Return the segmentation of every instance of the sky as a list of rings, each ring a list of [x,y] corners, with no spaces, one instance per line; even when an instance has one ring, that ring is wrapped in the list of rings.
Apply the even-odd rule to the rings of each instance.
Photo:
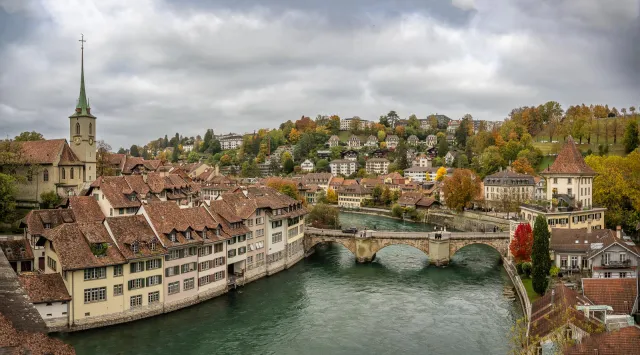
[[[262,128],[275,128],[282,122],[320,114],[373,120],[393,109],[403,118],[415,113],[420,119],[437,112],[456,119],[469,112],[475,119],[503,120],[513,108],[556,100],[565,108],[574,104],[608,104],[617,107],[640,106],[640,0],[331,0],[313,1],[285,0],[179,1],[157,0],[0,0],[0,135],[12,137],[25,130],[42,132],[46,138],[69,138],[69,119],[78,98],[80,78],[80,33],[85,35],[85,81],[93,113],[97,118],[97,136],[116,148],[140,144],[178,132],[185,136],[203,135],[209,127],[217,133],[246,133]]]

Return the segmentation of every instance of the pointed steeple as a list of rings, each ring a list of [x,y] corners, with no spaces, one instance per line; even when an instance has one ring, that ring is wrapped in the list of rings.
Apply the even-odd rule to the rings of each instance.
[[[80,92],[76,107],[75,113],[70,117],[91,117],[95,118],[90,112],[90,107],[89,102],[87,98],[85,89],[84,72],[84,63],[83,59],[84,49],[84,42],[86,42],[82,34],[81,41],[81,75]]]

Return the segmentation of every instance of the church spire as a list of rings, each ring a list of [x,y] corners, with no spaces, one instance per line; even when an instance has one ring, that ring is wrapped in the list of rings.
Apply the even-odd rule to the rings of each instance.
[[[75,112],[73,116],[84,116],[93,117],[90,112],[90,107],[89,102],[87,98],[85,90],[84,73],[84,42],[86,42],[82,33],[80,41],[81,45],[81,75],[80,92]]]

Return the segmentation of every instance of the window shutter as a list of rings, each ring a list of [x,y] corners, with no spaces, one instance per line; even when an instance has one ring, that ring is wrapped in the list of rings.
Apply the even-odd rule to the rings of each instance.
[[[169,268],[165,269],[165,276],[168,277],[169,275]]]
[[[130,273],[134,273],[135,271],[135,263],[131,263],[133,264],[130,264]]]
[[[162,276],[160,275],[157,276],[158,280],[158,284],[162,284]]]
[[[143,280],[143,285],[146,287],[150,286],[150,282],[151,284],[150,279],[152,277],[148,277],[144,279]]]
[[[157,259],[158,263],[158,266],[161,267],[162,267],[162,259]]]
[[[128,281],[128,290],[131,290],[133,285],[133,280],[129,280],[131,281]]]

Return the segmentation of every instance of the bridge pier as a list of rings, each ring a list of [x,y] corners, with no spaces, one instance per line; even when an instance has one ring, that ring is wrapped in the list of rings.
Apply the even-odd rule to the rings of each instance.
[[[376,254],[373,250],[373,245],[372,238],[354,238],[355,242],[355,248],[356,252],[355,254],[357,263],[368,263],[372,262],[375,258]]]
[[[447,265],[450,260],[450,232],[441,232],[439,233],[430,233],[428,239],[429,237],[429,251],[428,255],[430,264],[438,266]]]

